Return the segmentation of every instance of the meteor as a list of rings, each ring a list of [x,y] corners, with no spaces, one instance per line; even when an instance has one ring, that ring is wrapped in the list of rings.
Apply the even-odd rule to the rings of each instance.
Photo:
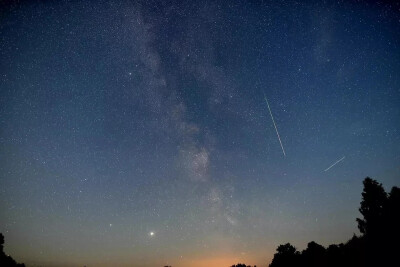
[[[284,156],[286,156],[285,151],[283,147],[283,144],[282,144],[280,136],[275,122],[269,105],[267,98],[265,94],[265,91],[264,94],[264,98],[267,104],[271,118],[275,128],[278,139],[280,143],[280,145],[282,149]]]
[[[340,162],[345,159],[345,156],[343,157],[342,158],[338,160],[329,167],[323,171],[326,172],[327,171]]]

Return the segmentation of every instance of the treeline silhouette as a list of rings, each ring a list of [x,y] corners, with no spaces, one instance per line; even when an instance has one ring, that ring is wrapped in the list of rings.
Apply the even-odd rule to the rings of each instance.
[[[389,193],[385,192],[383,185],[368,177],[363,182],[364,187],[362,195],[361,207],[358,209],[364,218],[356,218],[361,235],[359,236],[354,235],[350,240],[345,243],[330,245],[326,248],[318,244],[313,241],[308,244],[306,249],[300,252],[293,246],[289,243],[279,246],[269,267],[333,267],[341,266],[345,267],[400,266],[400,258],[396,253],[400,253],[400,189],[394,186]]]
[[[2,233],[0,233],[0,266],[9,267],[25,267],[25,265],[16,263],[16,262],[12,257],[5,254],[4,251],[4,237]]]
[[[400,252],[400,189],[394,186],[389,193],[385,192],[383,185],[368,177],[363,180],[364,188],[362,194],[361,206],[359,210],[363,218],[357,218],[358,227],[361,233],[360,236],[353,235],[353,237],[345,243],[330,245],[326,248],[312,241],[308,244],[306,249],[300,252],[293,246],[290,243],[279,245],[269,267],[355,267],[400,266],[400,258],[395,254]],[[0,267],[25,267],[25,264],[19,264],[10,256],[4,254],[4,236],[0,232]],[[230,267],[250,267],[252,266],[241,263],[239,263]]]

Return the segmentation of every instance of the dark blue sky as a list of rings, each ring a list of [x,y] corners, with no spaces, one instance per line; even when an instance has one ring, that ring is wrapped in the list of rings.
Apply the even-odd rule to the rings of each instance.
[[[0,24],[0,230],[6,237],[6,252],[29,266],[188,266],[227,266],[239,261],[264,266],[269,263],[277,246],[288,241],[302,249],[311,239],[324,245],[343,242],[358,232],[355,220],[361,197],[362,181],[367,175],[377,179],[387,188],[399,184],[400,148],[400,24],[399,5],[356,3],[352,1],[237,1],[161,1],[33,1],[1,6]],[[267,97],[286,155],[284,156],[263,94]]]

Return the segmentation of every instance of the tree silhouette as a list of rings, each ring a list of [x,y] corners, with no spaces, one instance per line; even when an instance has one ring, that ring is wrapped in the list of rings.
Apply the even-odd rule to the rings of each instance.
[[[361,206],[359,209],[360,213],[363,215],[364,219],[357,218],[358,226],[361,233],[368,235],[375,235],[381,229],[384,209],[384,206],[388,198],[387,194],[381,184],[371,178],[367,177],[364,181],[364,189],[362,193],[362,199]]]
[[[347,267],[398,266],[398,260],[397,255],[399,247],[400,235],[400,189],[397,187],[392,187],[390,194],[386,193],[382,184],[368,177],[363,180],[364,188],[362,194],[362,199],[359,210],[363,218],[357,218],[358,227],[362,235],[358,236],[354,235],[351,239],[344,244],[335,245],[331,245],[326,249],[322,246],[312,241],[308,244],[307,248],[300,253],[289,243],[278,246],[277,251],[269,267],[293,267],[297,266],[304,267],[335,267],[340,266]]]
[[[308,244],[307,249],[305,250],[301,253],[302,263],[305,266],[316,266],[314,267],[320,266],[324,266],[326,265],[325,260],[325,248],[322,246],[313,241],[309,243]]]
[[[5,254],[4,251],[4,237],[2,233],[0,233],[0,266],[5,267],[15,267],[13,266],[20,267],[25,267],[25,265],[16,263],[16,262],[12,257]]]
[[[400,210],[400,189],[394,186],[389,194],[386,193],[382,185],[376,181],[368,177],[363,181],[364,187],[361,205],[359,212],[363,215],[363,219],[357,218],[358,225],[360,232],[364,234],[365,244],[365,260],[367,266],[389,266],[395,260],[397,243],[399,239],[399,228],[400,222],[399,218]]]
[[[378,238],[375,238],[375,240],[370,240],[373,242],[377,240],[384,246],[380,246],[380,255],[384,260],[388,267],[391,262],[399,261],[397,255],[399,250],[400,230],[400,189],[397,187],[393,187],[388,195],[388,197],[383,210],[383,216],[382,231],[380,234],[378,231]]]
[[[342,266],[341,263],[343,262],[344,254],[343,244],[335,245],[336,244],[332,245],[329,245],[327,249],[326,250],[326,254],[327,266],[330,267]]]
[[[276,267],[291,266],[295,266],[296,263],[299,263],[299,255],[300,255],[296,248],[289,243],[286,244],[278,246],[277,251],[278,252],[274,254],[274,257],[271,264],[270,263],[270,267]]]

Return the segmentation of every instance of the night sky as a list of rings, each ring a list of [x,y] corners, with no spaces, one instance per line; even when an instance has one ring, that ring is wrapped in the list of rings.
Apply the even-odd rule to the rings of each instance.
[[[383,183],[386,189],[399,184],[400,160],[400,6],[351,1],[301,1],[297,2],[261,1],[122,1],[26,1],[2,6],[0,10],[0,231],[5,235],[5,251],[18,261],[31,266],[123,266],[224,267],[239,262],[260,266],[269,264],[278,245],[289,242],[301,250],[312,240],[324,245],[347,241],[354,233],[359,234],[356,221],[364,177],[369,176]]]

